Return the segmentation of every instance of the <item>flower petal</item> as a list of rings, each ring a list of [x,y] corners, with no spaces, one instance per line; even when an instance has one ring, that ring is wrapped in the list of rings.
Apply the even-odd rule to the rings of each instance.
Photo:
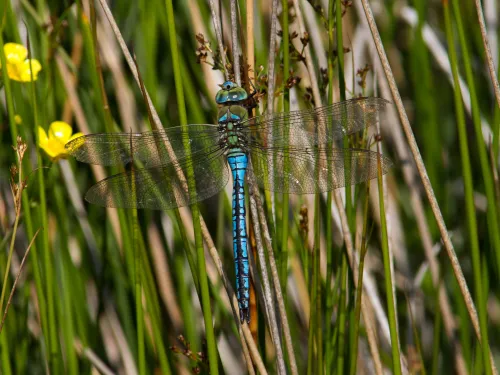
[[[48,142],[48,138],[47,134],[43,128],[39,126],[38,129],[39,140],[39,144],[40,148],[45,149],[46,146],[47,148]]]
[[[4,46],[4,51],[7,63],[10,64],[18,64],[23,62],[26,58],[28,54],[27,50],[23,45],[15,43],[6,43]]]
[[[22,81],[18,68],[19,64],[7,64],[7,73],[10,79],[16,81]]]
[[[66,156],[66,154],[64,146],[59,140],[52,138],[51,140],[50,137],[47,145],[46,148],[43,148],[46,153],[53,159],[58,159]]]
[[[54,121],[56,122],[52,122],[49,128],[49,138],[55,139],[63,145],[68,141],[72,134],[72,129],[70,125],[65,122],[61,121]]]
[[[26,82],[30,82],[32,79],[32,75],[33,77],[33,81],[37,80],[37,76],[38,74],[42,69],[42,67],[39,61],[35,59],[27,59],[22,63],[17,65],[17,67],[21,81]],[[32,69],[32,73],[34,74],[31,74],[31,68]]]

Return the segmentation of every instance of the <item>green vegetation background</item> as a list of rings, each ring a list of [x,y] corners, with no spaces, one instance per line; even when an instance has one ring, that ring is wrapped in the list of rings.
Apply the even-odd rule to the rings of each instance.
[[[479,318],[472,324],[471,305],[460,288],[427,198],[393,104],[380,119],[383,152],[395,162],[384,182],[385,196],[379,199],[377,181],[352,188],[353,203],[346,207],[356,255],[361,253],[365,268],[363,298],[366,304],[361,320],[358,281],[349,265],[333,197],[291,197],[261,192],[286,307],[293,354],[285,344],[286,328],[280,324],[280,347],[272,339],[260,296],[255,323],[256,348],[268,373],[277,373],[282,350],[287,371],[312,374],[379,373],[377,363],[393,373],[495,373],[488,358],[498,358],[500,251],[498,157],[500,113],[488,69],[474,1],[413,1],[406,5],[395,1],[371,1],[382,42],[455,252]],[[88,2],[23,0],[2,2],[0,51],[7,42],[23,43],[44,66],[35,84],[10,81],[3,69],[0,112],[0,274],[5,294],[0,304],[8,313],[0,335],[0,374],[173,373],[243,373],[252,368],[242,351],[242,332],[229,306],[226,290],[209,252],[203,250],[197,208],[165,212],[114,210],[89,205],[82,200],[86,190],[99,179],[120,169],[96,169],[71,159],[53,162],[37,146],[37,126],[48,130],[50,122],[64,120],[77,132],[149,131],[148,108],[98,1],[95,5],[95,20]],[[217,121],[214,95],[223,79],[209,4],[204,1],[139,0],[111,2],[110,9],[124,40],[133,53],[143,80],[164,127]],[[323,103],[357,95],[381,96],[393,102],[359,3],[309,1],[279,2],[278,19],[281,31],[276,50],[276,111],[289,110],[290,104],[309,109],[315,102],[311,86],[316,75]],[[242,50],[251,42],[255,47],[255,67],[262,111],[267,109],[269,46],[272,10],[270,2],[255,1],[254,35],[247,35],[247,2],[239,1]],[[234,278],[229,189],[198,205],[231,284]],[[497,7],[496,12],[486,14],[490,47],[498,67],[498,3],[488,0],[483,5]],[[10,183],[13,163],[26,179],[18,214]],[[231,62],[230,1],[220,1],[225,48]],[[21,166],[16,156],[17,134],[28,147]],[[431,275],[428,255],[432,254],[440,273]],[[297,24],[305,16],[308,42]],[[303,59],[311,52],[314,76]],[[367,70],[352,78],[353,65]],[[352,145],[366,145],[365,139],[349,139]],[[366,321],[376,330],[372,343]],[[457,90],[458,77],[463,80],[464,92]],[[337,36],[343,35],[343,48],[338,49]],[[19,274],[12,300],[7,299]],[[393,305],[387,291],[395,289]],[[200,43],[199,32],[211,46]],[[242,64],[242,76],[247,77],[247,66]],[[391,277],[389,258],[395,267]]]

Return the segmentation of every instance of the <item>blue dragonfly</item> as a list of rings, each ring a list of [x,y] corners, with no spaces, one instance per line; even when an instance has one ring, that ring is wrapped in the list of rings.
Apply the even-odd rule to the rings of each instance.
[[[375,123],[379,113],[388,102],[384,99],[372,97],[353,99],[314,109],[272,114],[249,118],[246,104],[253,95],[230,80],[223,83],[215,98],[219,107],[218,124],[194,124],[140,133],[110,133],[86,135],[75,139],[66,144],[67,151],[80,161],[92,164],[109,165],[134,165],[128,171],[108,177],[91,187],[84,198],[91,203],[107,207],[167,210],[196,203],[214,195],[224,188],[232,173],[233,185],[232,211],[233,227],[233,246],[236,275],[236,286],[241,322],[250,322],[249,301],[249,268],[244,185],[247,168],[250,161],[256,181],[263,188],[271,191],[304,194],[323,192],[373,179],[377,176],[377,164],[380,157],[382,173],[387,173],[392,164],[390,160],[369,150],[339,147],[338,143],[347,136]],[[194,184],[189,182],[186,176],[190,176]]]

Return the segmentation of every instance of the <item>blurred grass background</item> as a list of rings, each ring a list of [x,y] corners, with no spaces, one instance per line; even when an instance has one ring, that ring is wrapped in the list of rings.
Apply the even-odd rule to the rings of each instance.
[[[7,42],[22,43],[43,66],[35,83],[12,81],[2,68],[0,154],[0,272],[4,293],[1,316],[8,310],[0,335],[0,374],[154,374],[236,374],[255,371],[274,374],[283,362],[287,372],[305,374],[442,373],[496,373],[499,352],[500,306],[499,293],[500,251],[498,158],[500,111],[486,63],[486,56],[474,1],[370,1],[391,68],[458,259],[458,264],[478,313],[479,329],[471,317],[471,305],[460,288],[416,168],[393,104],[380,118],[380,130],[370,129],[368,140],[380,133],[382,142],[375,142],[396,164],[385,179],[347,189],[347,216],[351,237],[343,229],[334,196],[287,196],[262,193],[272,249],[277,262],[293,350],[286,345],[287,331],[277,309],[280,338],[270,332],[260,286],[251,327],[255,349],[231,311],[228,295],[211,253],[205,251],[206,267],[202,267],[201,236],[188,209],[163,212],[104,209],[83,202],[84,193],[94,182],[120,170],[91,167],[70,159],[53,162],[38,146],[38,125],[48,131],[51,122],[63,120],[82,133],[149,130],[148,109],[99,2],[92,7],[87,1],[13,0],[0,4],[1,28],[0,51]],[[261,95],[259,112],[269,111],[267,91],[275,92],[275,112],[311,107],[318,102],[315,85],[324,104],[359,95],[380,96],[393,102],[360,1],[282,1],[274,8],[278,19],[274,74],[269,73],[272,3],[255,0],[250,21],[246,1],[239,1],[239,34],[244,57],[249,44],[256,55],[250,73],[242,56],[242,78],[254,75]],[[164,127],[216,121],[215,93],[224,79],[209,3],[204,1],[111,1],[109,8],[126,43],[135,56],[146,89]],[[208,229],[203,235],[205,250],[216,249],[231,285],[234,280],[230,199],[231,185],[222,193],[198,205]],[[498,73],[498,3],[485,0],[486,31]],[[216,1],[215,10],[222,23],[223,43],[232,62],[230,1]],[[28,183],[17,200],[11,185],[13,163]],[[358,263],[349,259],[348,236],[363,273],[363,288],[359,288]],[[18,134],[28,149],[20,163],[15,150]],[[203,296],[203,281],[208,277],[209,300]],[[350,138],[351,145],[365,145],[367,140]],[[267,78],[275,76],[276,84],[273,91]],[[18,276],[12,300],[6,301]]]

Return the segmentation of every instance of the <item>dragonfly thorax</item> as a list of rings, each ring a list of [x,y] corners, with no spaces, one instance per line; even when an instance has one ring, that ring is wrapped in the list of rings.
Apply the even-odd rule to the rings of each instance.
[[[243,121],[248,118],[247,111],[244,107],[236,105],[225,106],[219,110],[218,119],[220,137],[219,144],[227,150],[236,149],[247,150],[247,137],[244,131],[244,126]]]

